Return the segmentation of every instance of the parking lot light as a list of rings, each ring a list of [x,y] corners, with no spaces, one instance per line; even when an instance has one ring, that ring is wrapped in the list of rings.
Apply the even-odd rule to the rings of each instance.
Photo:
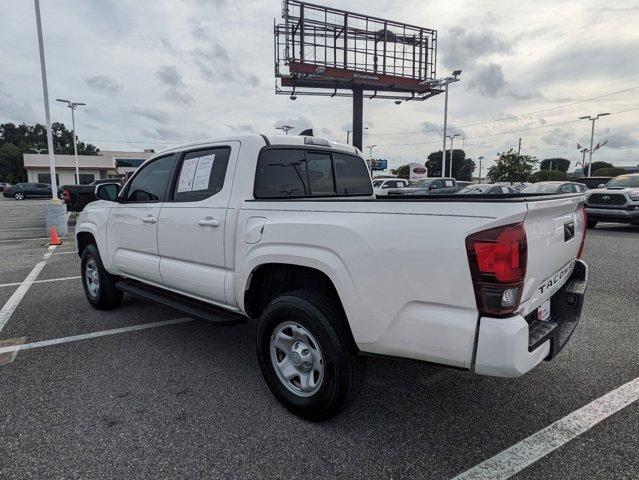
[[[592,157],[593,151],[594,135],[595,121],[601,117],[604,116],[610,115],[610,113],[600,113],[594,116],[583,116],[578,119],[586,119],[592,122],[591,130],[591,134],[589,154],[589,161],[588,168],[587,177],[591,177],[591,173]],[[582,167],[583,169],[583,164]]]
[[[71,109],[72,119],[72,130],[74,151],[76,180],[76,185],[80,185],[79,172],[79,165],[77,149],[77,140],[75,122],[74,116],[74,112],[77,106],[82,106],[87,104],[80,102],[72,102],[66,99],[55,99],[59,102],[66,103],[67,107]]]

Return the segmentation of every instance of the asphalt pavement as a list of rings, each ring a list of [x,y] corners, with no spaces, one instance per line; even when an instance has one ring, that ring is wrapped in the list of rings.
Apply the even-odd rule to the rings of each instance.
[[[475,376],[469,373],[410,361],[369,359],[367,376],[361,395],[352,408],[335,418],[316,425],[293,416],[279,405],[264,383],[255,356],[255,324],[220,327],[198,320],[132,331],[127,327],[184,318],[183,313],[127,296],[121,308],[107,312],[96,311],[86,302],[79,277],[79,262],[71,236],[51,252],[43,239],[25,236],[18,240],[0,241],[0,305],[6,305],[38,262],[46,262],[0,331],[0,341],[40,342],[87,334],[80,339],[23,350],[0,366],[0,478],[154,478],[410,478],[441,479],[454,477],[639,376],[639,305],[637,283],[639,276],[639,227],[604,225],[588,232],[585,257],[591,268],[589,288],[581,322],[569,344],[552,362],[545,362],[522,378],[506,379]],[[515,478],[583,479],[588,478],[639,478],[639,404],[634,402],[518,473]],[[19,213],[0,202],[0,230],[8,216],[30,216],[29,210]],[[95,337],[90,334],[120,328],[123,332]]]

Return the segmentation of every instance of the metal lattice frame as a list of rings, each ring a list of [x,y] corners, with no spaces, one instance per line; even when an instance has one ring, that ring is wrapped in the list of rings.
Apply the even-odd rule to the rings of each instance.
[[[422,100],[440,92],[429,87],[426,82],[436,77],[436,66],[437,31],[430,29],[294,0],[284,0],[282,7],[283,24],[274,25],[274,47],[276,84],[276,93],[290,95],[309,95],[352,96],[354,87],[371,92],[370,97]]]

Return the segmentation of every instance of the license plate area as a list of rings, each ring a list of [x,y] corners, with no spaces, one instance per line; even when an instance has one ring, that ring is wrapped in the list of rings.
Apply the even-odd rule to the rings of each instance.
[[[540,321],[546,322],[550,319],[551,313],[551,303],[550,299],[545,300],[538,308],[537,306],[536,315],[536,319]]]

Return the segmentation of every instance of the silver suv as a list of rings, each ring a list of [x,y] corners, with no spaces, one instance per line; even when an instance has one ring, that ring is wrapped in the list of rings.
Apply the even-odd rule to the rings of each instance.
[[[605,187],[597,189],[590,190],[587,195],[587,201],[586,208],[589,228],[594,228],[599,221],[629,223],[639,225],[639,174],[628,174],[619,176],[611,180]]]

